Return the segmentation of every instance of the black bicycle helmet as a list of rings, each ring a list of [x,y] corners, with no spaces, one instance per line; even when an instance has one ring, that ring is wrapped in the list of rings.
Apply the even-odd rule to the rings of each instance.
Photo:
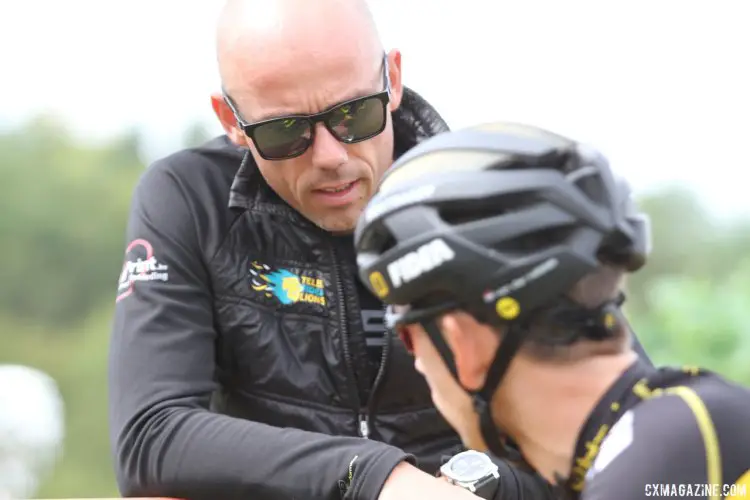
[[[543,318],[567,334],[561,342],[570,342],[584,334],[600,339],[612,331],[621,300],[607,302],[591,311],[565,298],[574,284],[606,262],[633,272],[643,266],[650,248],[650,229],[647,217],[636,209],[627,183],[616,180],[605,157],[595,150],[545,130],[519,124],[495,123],[433,136],[399,158],[385,176],[356,226],[355,241],[360,277],[367,287],[387,304],[407,306],[405,313],[388,315],[389,327],[405,323],[421,323],[455,376],[455,365],[434,320],[440,315],[456,308],[466,311],[482,322],[503,328],[504,338],[482,389],[474,395],[487,445],[498,455],[509,455],[491,419],[489,402],[511,360],[529,330],[529,320]]]

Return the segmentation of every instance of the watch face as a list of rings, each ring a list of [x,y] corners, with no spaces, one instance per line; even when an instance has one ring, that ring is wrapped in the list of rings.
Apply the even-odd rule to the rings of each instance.
[[[475,481],[484,477],[489,472],[490,466],[486,457],[478,453],[464,453],[466,454],[457,455],[451,463],[450,468],[451,474],[455,480],[463,482]]]

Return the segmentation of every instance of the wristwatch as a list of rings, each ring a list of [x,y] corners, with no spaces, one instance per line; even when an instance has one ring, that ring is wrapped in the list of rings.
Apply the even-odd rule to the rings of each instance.
[[[486,500],[492,499],[499,485],[499,475],[498,468],[486,454],[472,450],[468,450],[455,455],[441,467],[440,472],[453,484],[464,488]]]

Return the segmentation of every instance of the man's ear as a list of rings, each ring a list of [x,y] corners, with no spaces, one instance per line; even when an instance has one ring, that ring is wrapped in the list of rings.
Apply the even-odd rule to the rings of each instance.
[[[400,106],[403,94],[402,66],[401,65],[401,54],[399,50],[394,49],[389,52],[387,57],[389,66],[389,76],[391,87],[391,92],[389,108],[391,112],[396,111]]]
[[[225,101],[221,93],[216,92],[211,95],[211,101],[212,107],[224,130],[228,137],[236,146],[247,147],[247,141],[246,136],[242,130],[238,127],[234,114]]]
[[[460,321],[455,314],[446,314],[440,324],[442,333],[454,356],[454,360],[459,381],[465,389],[472,391],[480,389],[484,383],[487,367],[482,350],[486,348],[481,336],[473,328],[469,328],[465,321]]]

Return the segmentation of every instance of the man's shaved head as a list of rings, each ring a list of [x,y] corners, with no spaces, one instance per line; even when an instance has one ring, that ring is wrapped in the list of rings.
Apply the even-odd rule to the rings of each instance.
[[[221,79],[227,91],[248,82],[260,80],[266,73],[274,73],[278,69],[305,71],[305,66],[315,66],[319,58],[354,55],[360,58],[371,58],[373,65],[378,63],[383,51],[375,23],[365,0],[228,0],[220,17],[217,36],[218,60]]]
[[[386,68],[391,91],[388,97],[385,130],[372,138],[352,144],[341,143],[321,122],[315,126],[313,144],[299,157],[272,161],[261,158],[254,143],[237,124],[236,117],[219,94],[213,97],[214,109],[232,141],[251,150],[261,173],[271,188],[290,205],[318,226],[333,232],[350,232],[384,172],[393,161],[393,132],[391,114],[400,104],[402,93],[400,53],[396,50],[389,52],[387,66],[383,62],[384,52],[375,23],[365,0],[228,0],[220,17],[217,35],[217,58],[224,92],[231,97],[242,120],[252,123],[268,119],[319,113],[353,99],[372,95],[385,91],[384,74]]]

